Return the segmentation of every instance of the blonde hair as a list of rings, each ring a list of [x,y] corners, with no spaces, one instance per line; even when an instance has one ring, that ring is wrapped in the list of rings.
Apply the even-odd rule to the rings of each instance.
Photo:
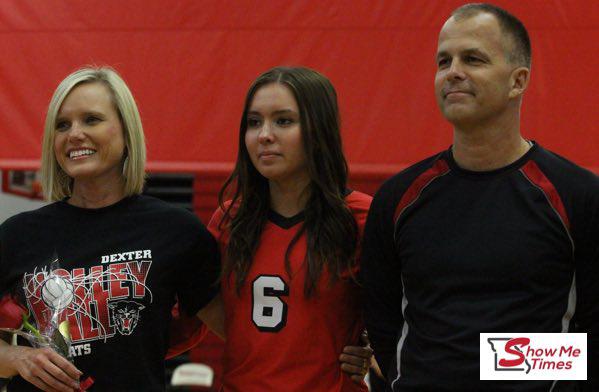
[[[111,98],[119,115],[123,130],[126,149],[126,160],[124,161],[123,174],[125,181],[125,195],[129,196],[142,193],[145,179],[146,150],[143,129],[138,109],[133,96],[123,79],[111,67],[84,67],[68,75],[58,86],[50,102],[45,122],[42,147],[41,168],[41,181],[46,200],[55,201],[71,196],[73,180],[62,169],[57,162],[54,151],[54,141],[56,133],[56,119],[62,103],[74,88],[84,83],[103,83],[111,93]]]

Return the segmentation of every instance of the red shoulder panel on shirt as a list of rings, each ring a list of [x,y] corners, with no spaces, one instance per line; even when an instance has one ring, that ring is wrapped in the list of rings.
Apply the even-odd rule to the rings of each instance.
[[[418,199],[423,189],[431,183],[435,179],[447,173],[450,169],[446,161],[442,159],[437,159],[432,166],[417,177],[407,189],[401,198],[395,210],[393,222],[396,222],[403,211]]]
[[[562,220],[565,226],[569,231],[570,227],[570,223],[563,203],[559,194],[554,186],[541,170],[535,161],[529,160],[521,169],[521,170],[529,180],[532,183],[540,189],[544,193],[553,209],[555,210]]]

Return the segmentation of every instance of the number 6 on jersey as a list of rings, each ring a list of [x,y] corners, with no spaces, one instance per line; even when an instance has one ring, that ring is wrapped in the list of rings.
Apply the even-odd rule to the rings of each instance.
[[[281,277],[274,275],[260,275],[254,280],[252,285],[253,293],[252,298],[253,302],[252,311],[252,319],[259,331],[266,332],[278,332],[286,325],[287,317],[287,304],[280,297],[289,295],[289,288],[285,282]]]

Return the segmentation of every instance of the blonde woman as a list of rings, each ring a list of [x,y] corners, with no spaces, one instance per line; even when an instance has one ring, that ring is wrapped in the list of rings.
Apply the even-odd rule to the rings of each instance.
[[[48,391],[71,391],[78,388],[81,374],[90,375],[94,380],[93,390],[160,391],[165,387],[164,357],[168,344],[168,329],[171,309],[177,298],[186,314],[196,314],[218,331],[220,307],[215,297],[219,288],[214,284],[219,274],[218,252],[213,238],[193,214],[153,198],[141,195],[144,180],[145,150],[143,130],[135,100],[125,83],[115,71],[109,68],[84,68],[73,73],[61,82],[53,95],[46,117],[42,156],[42,178],[45,194],[53,203],[40,209],[16,215],[0,226],[0,296],[10,290],[24,299],[38,325],[43,325],[54,304],[44,288],[49,276],[48,263],[57,257],[61,268],[54,272],[72,293],[71,300],[60,309],[61,319],[70,322],[72,363],[51,350],[9,345],[0,339],[0,377],[14,377],[7,389],[22,391],[40,389]]]

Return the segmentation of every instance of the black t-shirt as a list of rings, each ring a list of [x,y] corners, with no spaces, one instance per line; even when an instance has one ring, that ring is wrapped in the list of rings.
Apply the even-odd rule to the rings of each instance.
[[[217,283],[220,268],[216,243],[197,217],[185,210],[173,207],[157,199],[145,196],[132,196],[106,208],[86,209],[75,207],[63,201],[12,217],[0,226],[0,294],[14,289],[25,297],[36,321],[44,325],[49,304],[57,304],[51,293],[59,285],[68,305],[62,313],[69,321],[73,343],[71,351],[76,367],[96,380],[91,391],[152,391],[164,389],[164,357],[168,344],[168,328],[171,318],[171,309],[177,298],[184,311],[190,315],[195,314],[218,293]],[[59,284],[53,283],[46,286],[49,263],[58,256],[61,269],[55,273],[64,280]],[[9,390],[29,390],[35,388],[16,376],[9,386]]]
[[[553,381],[479,381],[479,332],[586,332],[588,336],[588,382],[578,383],[586,390],[598,390],[599,362],[599,177],[535,144],[522,158],[507,167],[487,172],[473,172],[459,168],[448,150],[416,164],[388,180],[375,196],[368,217],[363,241],[361,278],[366,288],[365,314],[367,327],[378,361],[396,391],[546,391],[552,388]],[[567,386],[557,383],[556,391]]]

